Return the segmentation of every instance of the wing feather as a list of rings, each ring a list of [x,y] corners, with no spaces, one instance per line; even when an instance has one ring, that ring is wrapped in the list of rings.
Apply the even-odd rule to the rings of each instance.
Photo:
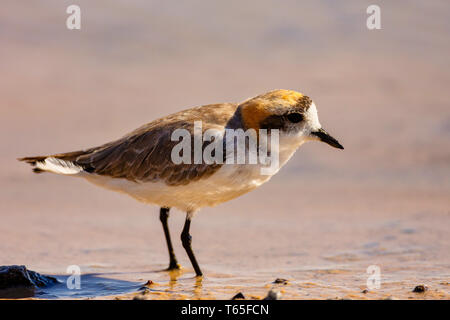
[[[80,166],[90,173],[109,176],[115,178],[123,178],[133,181],[145,182],[150,181],[163,181],[169,185],[181,185],[210,176],[220,168],[222,164],[174,164],[171,159],[171,151],[178,141],[171,141],[172,132],[181,127],[193,133],[194,121],[201,120],[203,131],[213,128],[224,130],[227,122],[236,110],[236,105],[230,104],[205,106],[191,109],[175,114],[164,119],[157,120],[141,127],[120,139],[97,148],[90,149],[90,152],[82,154],[75,159],[74,163]],[[193,156],[194,149],[192,140],[191,151]]]

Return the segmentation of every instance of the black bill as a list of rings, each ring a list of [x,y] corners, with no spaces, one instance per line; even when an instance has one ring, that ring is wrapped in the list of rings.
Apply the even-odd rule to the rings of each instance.
[[[317,136],[320,140],[321,141],[326,143],[329,144],[329,145],[339,149],[344,149],[344,147],[334,138],[321,128],[319,130],[315,132],[311,132],[311,134]]]

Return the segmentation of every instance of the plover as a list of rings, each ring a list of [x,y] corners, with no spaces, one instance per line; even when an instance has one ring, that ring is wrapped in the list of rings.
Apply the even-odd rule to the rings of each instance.
[[[32,164],[34,172],[51,172],[67,176],[80,177],[105,188],[127,194],[140,201],[160,206],[160,220],[162,224],[168,248],[170,261],[168,269],[180,269],[173,248],[168,225],[169,209],[174,207],[187,213],[181,237],[182,244],[187,253],[197,276],[201,277],[202,273],[191,246],[190,224],[195,212],[204,207],[211,207],[235,198],[253,190],[269,180],[289,159],[303,143],[312,140],[322,141],[336,148],[343,149],[342,145],[321,127],[314,102],[307,96],[292,90],[274,90],[246,100],[241,103],[226,103],[206,105],[185,110],[148,123],[117,140],[95,147],[79,151],[42,156],[28,157],[17,159]],[[178,142],[173,140],[172,133],[177,129],[184,129],[192,133],[194,129],[194,123],[200,121],[202,125],[202,132],[213,129],[224,134],[231,129],[256,130],[264,129],[278,133],[279,140],[278,151],[279,165],[271,174],[261,174],[262,163],[253,164],[227,163],[227,157],[231,155],[226,149],[223,154],[224,162],[205,163],[201,162],[175,164],[171,156],[173,149]]]

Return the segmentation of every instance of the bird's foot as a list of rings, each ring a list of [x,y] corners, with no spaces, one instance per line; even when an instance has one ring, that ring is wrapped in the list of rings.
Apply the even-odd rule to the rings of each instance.
[[[164,270],[168,271],[181,270],[181,266],[175,261],[170,263],[168,268]]]

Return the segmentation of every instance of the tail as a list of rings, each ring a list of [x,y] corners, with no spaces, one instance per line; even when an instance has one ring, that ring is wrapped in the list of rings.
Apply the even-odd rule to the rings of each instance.
[[[27,157],[16,159],[30,164],[33,168],[33,172],[37,173],[48,172],[52,172],[57,174],[72,175],[79,173],[84,170],[82,166],[76,163],[76,158],[82,155],[86,154],[86,151],[77,151],[73,152],[44,156]]]

